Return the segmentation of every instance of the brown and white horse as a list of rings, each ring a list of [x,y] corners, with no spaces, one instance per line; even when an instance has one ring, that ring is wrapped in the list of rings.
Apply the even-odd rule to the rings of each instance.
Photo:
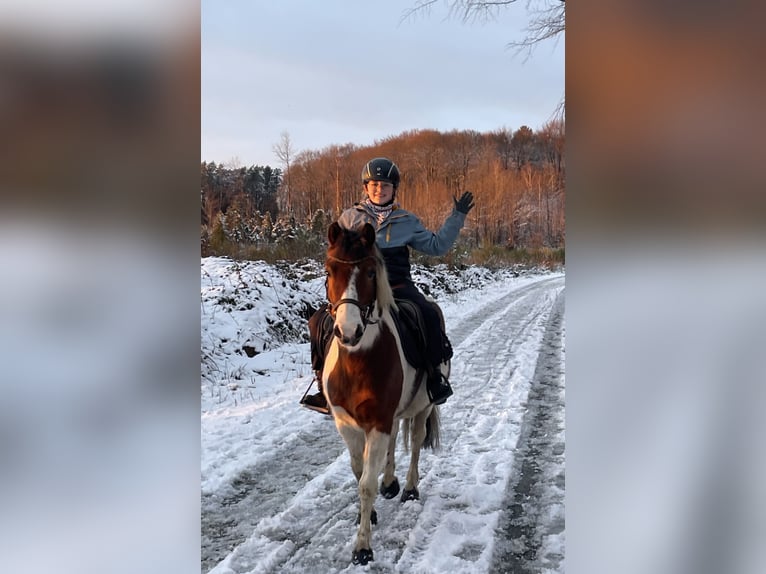
[[[418,463],[421,447],[438,448],[439,428],[439,408],[430,404],[422,374],[406,361],[392,314],[395,304],[382,257],[375,243],[375,229],[367,223],[358,231],[345,230],[335,221],[328,230],[329,247],[326,258],[327,290],[334,320],[333,338],[325,362],[323,373],[323,388],[338,430],[349,450],[352,469],[358,482],[360,502],[359,525],[352,561],[356,564],[366,564],[374,558],[371,543],[371,524],[378,521],[372,505],[376,497],[378,475],[384,470],[380,491],[388,499],[399,493],[399,483],[394,473],[396,437],[402,420],[405,449],[409,437],[411,458],[402,500],[418,499]],[[449,363],[442,364],[445,375],[449,375]]]

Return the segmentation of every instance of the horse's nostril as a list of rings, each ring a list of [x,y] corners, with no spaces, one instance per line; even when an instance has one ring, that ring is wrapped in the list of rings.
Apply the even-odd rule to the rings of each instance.
[[[361,339],[364,333],[364,326],[357,324],[352,333],[350,326],[347,330],[341,329],[341,325],[336,325],[333,329],[333,334],[343,345],[352,346],[356,345]]]

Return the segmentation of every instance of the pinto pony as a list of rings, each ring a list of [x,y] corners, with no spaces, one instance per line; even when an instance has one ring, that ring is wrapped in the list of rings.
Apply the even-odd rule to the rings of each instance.
[[[326,256],[327,292],[334,320],[333,337],[327,355],[323,372],[323,388],[338,430],[349,450],[352,469],[357,480],[360,500],[359,525],[352,561],[356,564],[366,564],[374,558],[371,546],[371,525],[378,521],[373,505],[377,492],[378,475],[384,470],[380,491],[385,498],[394,498],[400,489],[395,473],[395,449],[400,420],[403,426],[405,446],[409,437],[411,458],[402,500],[418,499],[418,463],[421,447],[438,448],[439,418],[438,408],[430,403],[423,379],[424,374],[407,363],[392,315],[396,307],[383,259],[375,243],[375,230],[369,223],[357,231],[345,230],[335,221],[328,230],[329,247]],[[440,366],[448,376],[449,363]]]

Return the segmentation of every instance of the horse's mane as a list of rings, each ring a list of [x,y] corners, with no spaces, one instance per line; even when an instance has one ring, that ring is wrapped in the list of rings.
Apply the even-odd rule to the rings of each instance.
[[[389,281],[386,266],[381,252],[377,245],[373,246],[376,264],[377,292],[377,300],[381,310],[381,313],[386,310],[396,310],[397,308]]]

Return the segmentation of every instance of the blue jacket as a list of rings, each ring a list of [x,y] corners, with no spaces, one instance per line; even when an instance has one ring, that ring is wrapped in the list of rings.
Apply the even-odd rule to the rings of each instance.
[[[416,215],[395,205],[390,215],[379,225],[375,213],[363,203],[357,203],[352,207],[343,211],[338,221],[341,226],[348,229],[355,229],[369,222],[376,230],[376,242],[385,259],[390,283],[395,286],[398,282],[411,281],[408,246],[427,255],[445,255],[457,239],[460,230],[465,222],[466,214],[453,210],[436,234],[425,227]]]

